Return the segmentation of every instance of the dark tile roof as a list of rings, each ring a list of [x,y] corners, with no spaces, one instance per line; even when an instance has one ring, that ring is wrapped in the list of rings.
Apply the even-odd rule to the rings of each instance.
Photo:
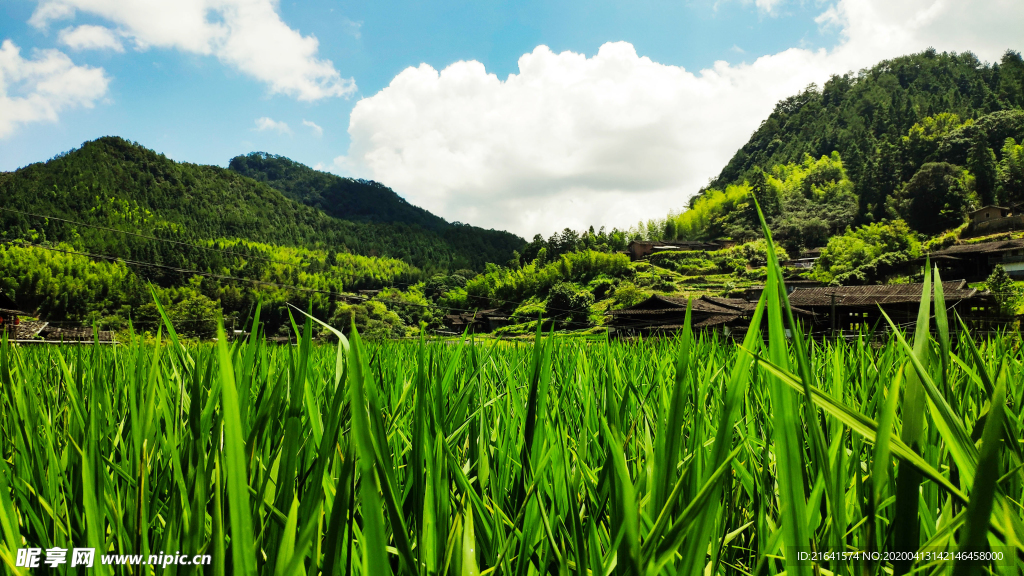
[[[607,313],[614,316],[627,316],[650,315],[659,315],[671,313],[682,314],[686,311],[680,308],[652,309],[643,309],[623,308],[625,309],[609,310]]]
[[[993,205],[988,205],[973,211],[968,214],[972,215],[987,209],[995,209],[1004,211],[1008,211],[1011,209],[1008,207]]]
[[[65,328],[53,327],[47,327],[42,330],[41,334],[44,339],[54,341],[82,341],[93,340],[94,336],[92,327],[69,327]],[[113,341],[113,333],[109,331],[99,331],[97,340],[106,342]]]
[[[660,295],[656,294],[633,307],[608,311],[608,315],[619,316],[642,316],[672,314],[683,314],[687,305],[687,298]],[[729,298],[710,296],[702,296],[692,300],[692,312],[704,314],[735,316],[752,314],[756,307],[756,303],[738,298]],[[807,314],[807,312],[794,307],[794,312],[801,314]]]
[[[687,298],[660,295],[656,294],[644,301],[632,307],[623,309],[609,311],[609,315],[621,316],[644,315],[654,315],[672,313],[684,313],[687,306]],[[739,310],[746,310],[740,306],[747,302],[736,299],[714,299],[702,297],[692,300],[692,312],[718,314],[734,314]]]
[[[693,325],[693,328],[704,328],[728,323],[729,322],[740,318],[740,315],[713,315]]]
[[[933,257],[940,256],[938,257],[951,256],[955,257],[991,253],[996,253],[1019,249],[1024,249],[1024,239],[1014,239],[1012,240],[1007,240],[969,244],[954,245],[940,250],[931,252],[929,256]]]
[[[738,298],[730,298],[706,296],[702,296],[701,299],[721,307],[744,312],[753,312],[757,303]]]
[[[914,303],[920,302],[924,284],[896,284],[891,285],[857,286],[835,286],[808,288],[797,288],[788,296],[792,306],[803,307],[830,306],[832,302],[831,295],[835,294],[835,304],[845,306],[873,306],[879,304]],[[962,300],[974,296],[979,292],[975,289],[968,288],[964,280],[942,282],[944,298],[947,302]]]
[[[16,339],[22,340],[31,339],[37,337],[43,329],[47,327],[48,323],[44,321],[25,321],[16,326],[14,337]]]

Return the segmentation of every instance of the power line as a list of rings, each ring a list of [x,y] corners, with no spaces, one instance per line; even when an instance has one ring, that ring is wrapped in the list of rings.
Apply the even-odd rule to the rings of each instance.
[[[112,232],[120,233],[144,239],[165,242],[176,245],[192,247],[203,250],[218,252],[244,258],[260,260],[276,263],[288,266],[297,266],[298,264],[261,256],[253,255],[219,248],[203,246],[197,244],[152,236],[131,231],[107,227],[75,221],[63,218],[38,214],[0,206],[0,210],[43,219],[53,220],[85,227]]]
[[[162,238],[125,230],[100,226],[63,218],[28,212],[4,207],[0,207],[1,210],[20,214],[43,219],[49,219],[111,232],[121,233],[136,237],[170,243],[176,245],[193,247],[199,249],[227,254],[240,257],[267,261],[293,267],[306,267],[301,263],[287,262],[270,258],[249,255],[229,250],[198,245],[193,243]],[[496,298],[487,298],[491,301],[502,304],[512,304],[518,307],[522,303]],[[389,284],[408,287],[415,286],[415,283],[399,282],[393,281]],[[571,314],[576,311],[553,308],[546,310]],[[461,310],[456,308],[440,307],[451,310]],[[163,265],[150,264],[155,267]],[[96,257],[109,258],[105,256]]]
[[[308,288],[293,285],[226,275],[220,275],[196,270],[89,253],[64,250],[23,241],[27,245],[48,250],[120,262],[131,265],[170,270],[175,272],[193,274],[220,280],[246,282],[312,293],[326,294],[348,300],[371,301],[372,298],[345,294],[333,291]],[[305,267],[302,263],[288,262],[219,248],[204,246],[192,243],[157,237],[131,231],[100,226],[58,217],[50,216],[3,207],[0,210],[43,219],[49,219],[67,223],[111,232],[120,233],[149,240],[153,240],[246,258],[266,261],[293,267]],[[424,308],[435,308],[452,312],[475,313],[479,310],[462,309],[438,304],[426,305],[389,299],[376,301],[394,305]],[[554,319],[568,316],[578,311],[545,307],[545,312],[562,312],[548,317]],[[504,304],[512,304],[518,307],[520,302],[488,297],[489,301]],[[410,287],[414,283],[390,282],[394,285]],[[1012,292],[988,292],[992,295],[1016,294]],[[917,323],[910,322],[905,324],[898,324],[899,327],[908,327]],[[528,324],[533,320],[523,323],[512,323],[513,326]],[[947,312],[957,306],[958,302],[947,308]]]
[[[7,240],[2,243],[13,245],[17,242],[29,246],[50,251],[123,263],[128,265],[162,269],[180,273],[196,275],[224,281],[237,281],[270,286],[304,292],[328,295],[347,300],[371,301],[371,298],[326,290],[302,287],[300,286],[233,276],[217,274],[190,269],[133,260],[117,257],[63,249],[24,241]],[[392,301],[394,304],[424,308],[437,307],[456,311],[472,313],[476,310],[463,309],[406,302]]]
[[[246,282],[256,284],[269,285],[285,289],[291,289],[311,293],[319,293],[338,297],[346,300],[355,299],[361,301],[371,301],[371,298],[291,285],[231,276],[214,274],[201,271],[145,262],[130,260],[116,257],[62,249],[28,242],[19,241],[24,244],[45,250],[124,263],[128,265],[157,268],[207,277],[219,280]],[[478,310],[463,309],[439,305],[429,305],[393,300],[387,300],[389,304],[422,308],[438,308],[443,310],[476,314]],[[515,326],[529,324],[531,321],[509,324]],[[548,319],[555,319],[566,315],[559,315],[549,316]],[[13,244],[17,241],[9,240],[2,243]]]

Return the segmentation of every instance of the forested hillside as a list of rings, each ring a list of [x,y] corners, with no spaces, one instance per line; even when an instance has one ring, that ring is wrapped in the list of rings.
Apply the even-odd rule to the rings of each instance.
[[[378,182],[340,177],[326,172],[316,170],[282,156],[259,152],[254,152],[247,155],[232,158],[228,166],[230,170],[267,184],[299,202],[319,209],[329,215],[345,220],[413,224],[429,229],[440,230],[450,226],[445,220],[409,203],[389,188]]]
[[[992,203],[1013,204],[1024,201],[1020,147],[1024,140],[1024,63],[1019,53],[1008,51],[998,63],[984,64],[971,53],[937,53],[930,51],[889,60],[855,74],[834,76],[822,87],[813,86],[781,102],[716,178],[690,200],[688,210],[669,216],[659,228],[665,238],[709,239],[723,235],[741,239],[758,236],[751,196],[758,198],[774,232],[790,251],[821,245],[847,227],[903,218],[918,234],[931,235],[959,227],[970,210]]]
[[[937,54],[930,50],[840,77],[781,102],[714,181],[691,200],[687,209],[627,230],[569,230],[527,242],[511,234],[448,222],[412,205],[380,183],[337,177],[264,152],[235,157],[229,169],[180,163],[118,138],[103,138],[49,161],[0,176],[0,259],[0,291],[26,310],[123,328],[126,317],[155,322],[149,281],[183,327],[214,310],[242,316],[263,300],[272,329],[288,329],[286,303],[311,304],[316,315],[344,326],[352,316],[366,333],[379,337],[416,333],[420,321],[437,330],[445,313],[497,307],[515,324],[501,330],[512,334],[530,330],[541,314],[561,328],[601,325],[606,310],[633,304],[656,292],[675,296],[734,295],[763,280],[766,259],[754,197],[763,211],[783,261],[813,247],[825,247],[814,269],[787,269],[788,278],[847,284],[908,281],[908,265],[932,247],[957,242],[969,211],[987,204],[1024,205],[1024,66],[1020,55],[1009,51],[999,63],[983,64],[970,54]],[[709,240],[724,237],[739,242],[735,247],[712,252],[663,252],[642,263],[617,255],[632,240]],[[205,272],[206,276],[92,260],[75,250]],[[342,300],[329,293],[388,286],[370,301]],[[4,208],[85,222],[98,228],[11,212]],[[260,284],[217,279],[217,275],[238,276]],[[193,335],[208,335],[209,323],[190,329]],[[125,235],[126,230],[179,243]]]
[[[374,181],[346,178],[314,169],[281,156],[258,152],[236,157],[229,162],[229,169],[272,186],[294,200],[321,210],[328,215],[347,221],[372,222],[414,227],[414,236],[420,236],[419,227],[440,236],[456,256],[456,260],[451,260],[449,268],[480,268],[488,262],[504,262],[526,243],[521,238],[505,231],[488,230],[462,223],[451,223],[421,208],[414,206],[385,185]],[[413,262],[419,267],[436,268],[434,261]]]
[[[756,169],[801,161],[805,153],[817,158],[839,152],[859,195],[864,197],[862,208],[882,206],[895,178],[905,182],[913,175],[906,172],[926,161],[928,150],[909,150],[901,141],[915,125],[943,113],[954,114],[964,121],[1024,106],[1024,63],[1020,54],[1008,51],[999,63],[983,64],[971,53],[939,53],[929,50],[922,53],[888,60],[860,72],[834,76],[821,87],[811,86],[803,92],[779,102],[775,109],[707,188],[719,189],[750,179]],[[967,146],[975,131],[969,129],[960,133],[944,152],[949,161],[960,164],[966,161]],[[1007,136],[1005,120],[997,115],[985,128],[988,147],[998,151]]]
[[[493,233],[477,229],[487,237],[474,244],[465,241],[456,247],[441,233],[398,218],[393,221],[350,221],[301,204],[273,187],[222,168],[174,162],[155,152],[113,136],[95,140],[45,163],[33,164],[0,178],[0,193],[4,207],[187,242],[234,237],[274,245],[323,249],[334,252],[395,258],[424,269],[482,268],[487,261],[505,259],[526,242],[508,233]],[[0,233],[5,238],[34,238],[41,241],[70,241],[81,247],[104,254],[182,266],[216,266],[209,253],[107,232],[5,212],[0,214]]]
[[[343,219],[290,197],[301,185],[295,184],[287,195],[271,185],[223,168],[175,162],[151,150],[116,137],[104,137],[45,162],[0,175],[0,291],[20,308],[50,319],[83,320],[115,328],[124,326],[129,316],[137,321],[154,316],[150,283],[180,319],[219,309],[228,314],[247,314],[259,299],[268,304],[267,317],[275,327],[287,324],[287,302],[302,305],[311,301],[324,318],[348,308],[326,294],[414,283],[432,273],[461,271],[470,276],[491,261],[506,261],[527,243],[511,234],[449,223],[409,204],[381,185],[358,183],[365,211],[373,212],[374,200],[366,191],[391,199],[370,218]],[[321,174],[286,160],[293,175]],[[396,205],[419,220],[385,208]],[[319,175],[320,180],[335,183],[344,179]],[[329,189],[323,189],[322,199],[336,198]],[[378,320],[389,313],[377,305]],[[343,207],[331,204],[334,215]],[[287,180],[274,178],[279,187]]]

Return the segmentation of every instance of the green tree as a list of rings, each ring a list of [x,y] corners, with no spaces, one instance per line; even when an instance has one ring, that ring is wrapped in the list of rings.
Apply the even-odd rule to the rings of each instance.
[[[1013,316],[1022,303],[1022,292],[1021,287],[1016,284],[1005,270],[1002,265],[997,264],[986,281],[987,288],[993,295],[999,307],[1000,314],[1004,316]]]
[[[589,323],[590,308],[595,299],[592,293],[569,282],[559,282],[549,290],[547,311],[549,317],[554,318],[556,322],[564,326],[584,324]]]
[[[615,289],[613,297],[617,306],[622,307],[629,307],[637,304],[646,299],[647,295],[632,282],[626,281],[622,281]]]
[[[541,247],[534,261],[534,266],[541,267],[546,265],[548,255],[546,247]]]
[[[815,265],[816,277],[825,282],[834,282],[837,278],[846,280],[842,283],[868,283],[879,279],[879,275],[884,275],[886,268],[919,256],[921,252],[921,246],[918,238],[903,219],[869,224],[830,239]]]
[[[1008,204],[1024,202],[1024,144],[1017,144],[1013,138],[1007,138],[1001,150],[1002,158],[999,163],[997,173],[997,190],[999,201]]]
[[[200,293],[193,293],[171,306],[168,312],[177,332],[186,337],[201,339],[211,338],[216,334],[217,322],[222,312],[219,303]]]
[[[752,199],[748,201],[743,213],[746,224],[753,230],[760,230],[760,221],[757,210],[759,204],[766,221],[770,221],[781,212],[781,201],[777,189],[769,184],[767,176],[763,170],[757,169],[750,182],[750,193]],[[756,199],[757,205],[751,200]]]
[[[664,238],[665,241],[675,241],[677,237],[677,229],[675,219],[671,217],[667,218],[665,223]]]
[[[978,129],[974,134],[967,160],[967,168],[975,176],[975,189],[978,194],[983,205],[989,205],[994,203],[997,171],[996,157],[992,149],[988,147],[985,133]]]
[[[964,220],[971,201],[970,195],[964,183],[964,175],[962,169],[948,163],[926,163],[918,171],[904,187],[889,203],[889,207],[915,230],[929,235],[960,226]]]

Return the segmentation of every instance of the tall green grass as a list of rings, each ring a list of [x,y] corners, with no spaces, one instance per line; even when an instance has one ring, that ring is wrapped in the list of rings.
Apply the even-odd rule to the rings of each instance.
[[[95,547],[98,554],[212,554],[211,567],[96,567],[95,574],[525,575],[893,574],[985,573],[1018,574],[1023,564],[1021,413],[1024,355],[1018,337],[950,341],[938,273],[934,274],[912,338],[895,329],[891,339],[815,342],[804,338],[788,307],[775,261],[751,329],[740,343],[684,328],[675,338],[618,342],[565,339],[539,333],[532,344],[486,341],[369,342],[340,336],[337,346],[313,343],[314,320],[296,312],[297,347],[268,347],[260,336],[257,314],[251,339],[214,345],[183,343],[168,324],[155,345],[134,337],[119,347],[20,347],[0,342],[0,559],[9,573],[28,574],[14,565],[18,548]],[[801,563],[800,552],[979,550],[1001,550],[1009,560],[1003,564],[846,559]]]

